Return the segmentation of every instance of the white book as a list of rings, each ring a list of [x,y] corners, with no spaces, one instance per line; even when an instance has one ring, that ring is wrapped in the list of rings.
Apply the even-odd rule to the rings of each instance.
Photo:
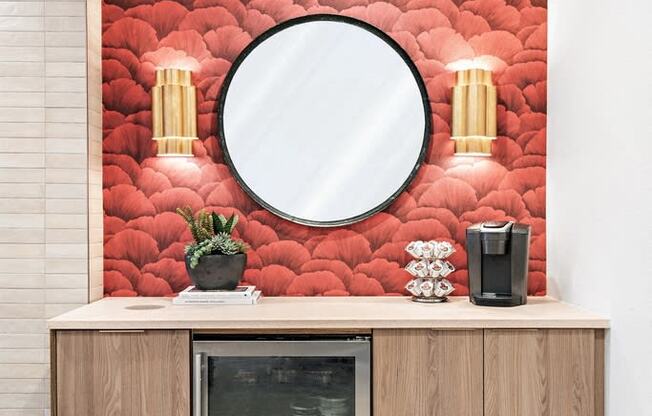
[[[179,293],[178,297],[186,299],[208,299],[231,298],[247,298],[252,296],[255,290],[255,286],[239,286],[235,289],[231,291],[223,290],[204,290],[196,289],[195,286],[190,286]]]
[[[183,298],[178,296],[173,299],[172,303],[176,305],[221,305],[219,304],[228,305],[250,305],[258,303],[262,296],[261,291],[257,290],[252,296],[244,298],[245,297],[237,298],[239,297],[206,299],[198,298],[199,299],[191,298],[193,299]]]

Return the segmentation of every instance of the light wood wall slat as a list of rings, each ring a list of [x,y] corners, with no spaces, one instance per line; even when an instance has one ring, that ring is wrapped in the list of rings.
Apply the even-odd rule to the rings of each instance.
[[[0,310],[0,414],[44,414],[48,408],[47,391],[31,389],[32,382],[48,383],[47,356],[42,354],[48,347],[45,320],[102,296],[101,250],[96,243],[89,245],[89,224],[93,224],[93,242],[102,238],[97,219],[101,214],[101,202],[96,196],[92,220],[87,195],[101,195],[101,140],[101,78],[101,44],[100,1],[44,1],[2,1],[0,7],[0,252]],[[92,13],[92,30],[86,31],[87,11]],[[89,152],[89,136],[92,132],[95,141],[93,153]],[[91,124],[88,114],[91,103],[95,113]],[[5,391],[7,380],[12,380],[12,391]],[[93,284],[89,285],[89,273],[94,276]],[[93,175],[89,175],[89,165],[95,168]],[[86,92],[94,93],[92,103]]]

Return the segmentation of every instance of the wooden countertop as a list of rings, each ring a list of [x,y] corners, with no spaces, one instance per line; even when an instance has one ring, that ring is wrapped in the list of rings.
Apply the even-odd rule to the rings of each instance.
[[[242,329],[251,330],[412,328],[608,328],[608,320],[595,314],[548,297],[529,298],[527,305],[507,308],[475,306],[469,302],[467,297],[451,297],[449,302],[441,304],[423,304],[412,302],[406,297],[267,297],[257,305],[173,305],[170,298],[106,298],[63,314],[48,321],[49,329]],[[152,304],[158,309],[148,309]]]

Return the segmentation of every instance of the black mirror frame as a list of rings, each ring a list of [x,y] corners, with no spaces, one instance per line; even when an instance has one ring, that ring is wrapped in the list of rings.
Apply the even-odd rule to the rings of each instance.
[[[344,16],[328,14],[315,14],[287,20],[267,30],[254,39],[236,58],[222,83],[219,99],[218,110],[219,140],[225,162],[239,185],[255,202],[268,211],[286,220],[303,225],[317,227],[335,227],[344,226],[356,223],[368,218],[386,209],[400,196],[414,179],[426,156],[430,143],[430,137],[432,133],[432,116],[429,98],[425,84],[416,66],[407,53],[398,43],[382,30],[370,24],[355,18]],[[246,183],[238,172],[230,156],[226,142],[223,125],[223,117],[225,102],[231,82],[241,64],[254,49],[268,38],[283,30],[296,25],[315,21],[332,21],[350,24],[366,30],[380,38],[397,52],[409,68],[416,82],[421,94],[425,118],[423,141],[419,156],[412,170],[404,182],[388,199],[366,212],[347,219],[331,221],[316,221],[297,217],[281,211],[270,205],[256,194]]]

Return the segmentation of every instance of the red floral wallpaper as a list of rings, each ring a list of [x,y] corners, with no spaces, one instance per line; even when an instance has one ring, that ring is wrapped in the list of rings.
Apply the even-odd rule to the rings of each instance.
[[[241,216],[236,233],[252,245],[244,281],[262,288],[266,295],[373,295],[400,294],[410,277],[402,268],[409,259],[403,249],[407,242],[416,239],[443,239],[453,242],[458,251],[451,259],[458,270],[451,276],[458,296],[468,294],[464,244],[466,226],[483,220],[508,218],[532,225],[529,294],[544,295],[546,288],[545,219],[547,0],[199,0],[160,1],[146,0],[109,0],[103,4],[103,52],[105,264],[104,291],[109,296],[161,296],[180,291],[190,284],[183,264],[183,247],[190,237],[181,218],[172,212],[177,206],[188,205]],[[433,113],[434,134],[427,159],[411,186],[384,212],[355,225],[333,229],[318,229],[289,223],[261,209],[238,187],[223,160],[217,137],[217,100],[222,80],[239,52],[255,37],[282,20],[313,13],[345,14],[366,21],[389,33],[412,57],[426,82]],[[491,159],[454,157],[450,131],[452,70],[470,62],[493,68],[499,96],[498,122],[499,134]],[[198,90],[199,136],[192,159],[155,158],[155,145],[151,138],[150,91],[156,66],[192,68]]]

